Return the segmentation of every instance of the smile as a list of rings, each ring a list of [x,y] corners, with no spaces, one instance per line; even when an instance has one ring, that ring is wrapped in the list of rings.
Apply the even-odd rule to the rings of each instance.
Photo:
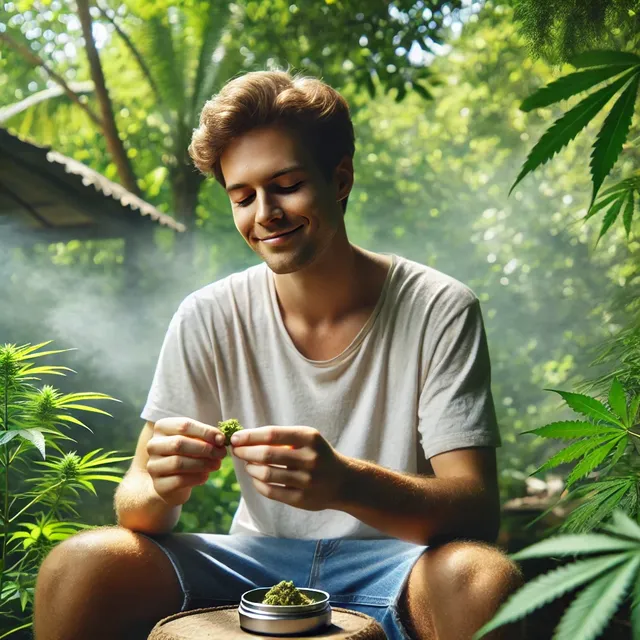
[[[285,232],[279,235],[270,237],[265,239],[260,240],[269,244],[278,244],[279,242],[283,242],[297,231],[303,228],[303,224],[297,228],[287,232]]]

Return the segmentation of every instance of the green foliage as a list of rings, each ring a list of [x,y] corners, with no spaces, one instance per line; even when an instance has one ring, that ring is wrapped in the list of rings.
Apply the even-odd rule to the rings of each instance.
[[[238,420],[236,419],[229,419],[229,420],[218,422],[218,428],[225,434],[225,445],[228,446],[231,444],[231,436],[238,431],[243,429]]]
[[[564,613],[554,635],[555,640],[594,640],[603,630],[633,585],[633,603],[634,617],[640,602],[640,591],[637,586],[640,581],[640,527],[621,511],[615,511],[613,518],[613,523],[604,528],[607,533],[560,536],[540,542],[514,555],[513,560],[558,556],[599,555],[595,558],[570,563],[535,579],[511,596],[498,612],[494,618],[475,634],[474,640],[478,640],[492,630],[503,625],[520,619],[558,597],[579,588],[580,592]],[[640,629],[634,618],[634,635]]]
[[[640,31],[640,7],[637,0],[546,0],[542,2],[535,0],[514,0],[514,17],[521,24],[520,31],[528,41],[531,54],[535,57],[542,57],[553,63],[557,63],[567,61],[578,53],[607,46],[618,45],[623,46],[637,38]]]
[[[633,464],[637,456],[637,445],[640,435],[636,430],[640,403],[640,396],[631,397],[628,403],[623,385],[615,377],[608,393],[608,406],[596,399],[587,395],[556,390],[570,408],[588,418],[588,421],[569,421],[552,423],[526,432],[546,438],[575,441],[558,452],[537,469],[537,473],[571,462],[577,462],[565,481],[570,492],[564,500],[569,501],[578,500],[582,502],[568,517],[561,529],[571,531],[583,531],[591,529],[612,513],[614,509],[621,507],[634,518],[638,516],[638,500],[637,487],[640,477],[633,470],[618,477],[612,477],[575,489],[574,485],[607,461],[607,466],[603,473],[615,472],[620,473],[619,463]]]
[[[74,425],[92,431],[70,411],[77,411],[111,415],[84,402],[94,400],[115,400],[109,396],[99,393],[62,393],[49,385],[35,386],[41,375],[63,375],[72,369],[61,366],[35,364],[34,359],[63,352],[63,350],[42,351],[49,342],[36,345],[0,345],[0,536],[1,540],[0,581],[0,631],[3,637],[31,625],[23,620],[31,616],[35,580],[40,563],[55,544],[90,526],[70,519],[79,515],[75,507],[82,491],[96,495],[94,483],[98,481],[120,482],[122,471],[115,464],[132,458],[97,449],[81,456],[74,452],[62,452],[59,442],[76,441],[62,430]],[[49,455],[51,449],[63,455]]]
[[[630,233],[634,209],[634,190],[638,190],[640,179],[635,177],[629,178],[608,189],[596,205],[595,201],[603,181],[613,168],[621,152],[630,129],[640,82],[640,57],[632,53],[613,51],[590,51],[574,58],[571,63],[577,68],[589,68],[561,78],[538,90],[522,103],[521,110],[526,111],[547,106],[576,95],[614,77],[618,78],[586,97],[555,122],[532,149],[511,189],[515,188],[525,176],[549,160],[587,126],[621,89],[622,91],[608,114],[596,139],[591,157],[592,195],[586,220],[601,210],[606,210],[598,240],[607,232],[623,210],[623,223],[628,237]]]

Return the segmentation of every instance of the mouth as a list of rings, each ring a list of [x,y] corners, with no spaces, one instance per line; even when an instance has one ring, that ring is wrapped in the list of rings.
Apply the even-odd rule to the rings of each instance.
[[[273,243],[279,240],[283,240],[297,231],[301,229],[305,225],[301,225],[294,229],[264,238],[258,239],[263,242]]]

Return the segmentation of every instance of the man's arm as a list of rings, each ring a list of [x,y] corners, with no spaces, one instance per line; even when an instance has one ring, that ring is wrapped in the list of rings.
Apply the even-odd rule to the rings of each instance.
[[[171,506],[161,499],[155,490],[151,477],[147,470],[147,464],[149,457],[146,446],[153,435],[153,423],[147,422],[141,431],[136,448],[135,454],[130,467],[116,491],[114,499],[114,507],[118,524],[131,530],[151,534],[168,533],[174,528],[180,517],[182,506]]]
[[[491,447],[457,449],[434,456],[430,460],[436,477],[401,473],[387,469],[370,462],[344,457],[344,483],[337,509],[344,511],[373,527],[391,536],[418,544],[432,544],[438,540],[457,537],[478,539],[491,542],[497,537],[500,515],[495,449]]]

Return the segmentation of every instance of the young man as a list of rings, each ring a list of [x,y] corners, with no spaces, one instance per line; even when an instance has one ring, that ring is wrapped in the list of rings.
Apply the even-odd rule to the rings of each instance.
[[[228,193],[237,230],[264,263],[200,289],[186,298],[171,321],[142,418],[146,420],[131,468],[117,491],[115,503],[119,526],[81,533],[55,548],[42,567],[36,593],[36,638],[141,638],[158,619],[181,609],[237,602],[244,591],[284,580],[329,591],[334,605],[356,609],[379,619],[389,639],[469,639],[520,582],[518,569],[491,545],[500,524],[495,452],[499,440],[490,388],[490,365],[478,301],[471,291],[450,277],[399,256],[373,253],[350,244],[343,219],[353,182],[354,135],[347,105],[337,92],[316,79],[294,78],[283,72],[259,72],[236,78],[205,105],[189,150],[198,169],[217,178]],[[217,423],[235,417],[246,428],[232,438],[232,456],[242,495],[229,535],[171,534],[193,486],[206,482],[226,454]]]

